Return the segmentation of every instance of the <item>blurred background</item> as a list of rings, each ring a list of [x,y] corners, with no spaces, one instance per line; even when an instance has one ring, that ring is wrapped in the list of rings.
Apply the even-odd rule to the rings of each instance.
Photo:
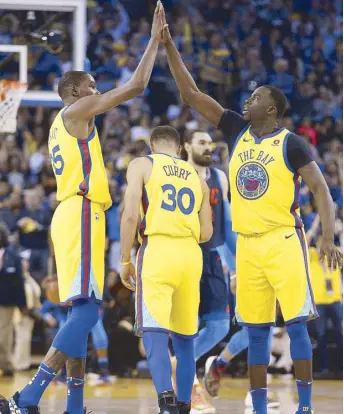
[[[171,32],[184,60],[200,88],[211,95],[225,107],[240,111],[244,102],[258,86],[268,83],[281,89],[288,97],[289,107],[281,124],[308,141],[315,158],[329,186],[336,210],[336,242],[342,249],[343,215],[343,47],[342,39],[343,5],[340,0],[164,0]],[[56,331],[58,316],[52,311],[46,311],[46,284],[54,275],[53,253],[49,235],[50,221],[56,207],[56,184],[48,153],[47,142],[49,128],[58,110],[55,105],[38,106],[37,102],[19,107],[16,133],[0,135],[0,220],[6,227],[11,245],[20,259],[21,265],[15,284],[0,272],[0,327],[7,326],[16,333],[13,347],[14,357],[6,355],[0,344],[0,367],[4,376],[12,376],[15,370],[28,370],[36,360],[35,356],[46,352]],[[150,153],[148,142],[152,128],[161,124],[169,124],[178,129],[183,137],[186,130],[200,127],[208,129],[215,143],[213,155],[214,164],[227,172],[228,152],[221,133],[212,128],[193,111],[183,105],[168,67],[165,50],[161,46],[149,86],[144,94],[97,118],[99,137],[106,138],[103,153],[109,179],[113,205],[107,212],[107,268],[104,324],[109,337],[109,359],[112,374],[124,376],[146,376],[142,345],[132,332],[134,314],[133,297],[119,282],[119,227],[127,166],[134,157]],[[150,39],[150,25],[156,2],[148,0],[87,0],[87,28],[85,68],[93,74],[101,93],[129,81]],[[320,230],[319,218],[309,189],[303,185],[301,193],[301,211],[311,249],[310,256],[316,302],[322,318],[309,325],[314,351],[315,378],[342,378],[342,276],[340,272],[329,274],[319,261],[317,246]],[[29,47],[28,74],[29,90],[54,91],[62,74],[73,68],[73,43],[75,39],[71,14],[66,13],[50,25],[56,36],[50,43],[57,48],[52,51],[36,44]],[[5,10],[0,12],[0,44],[27,44],[27,33],[55,16],[52,12]],[[19,59],[11,59],[0,66],[1,79],[18,79]],[[230,366],[230,374],[237,377],[246,375],[246,358],[243,354]],[[274,373],[291,374],[290,362],[274,367]],[[97,371],[91,345],[88,371]],[[283,322],[280,318],[276,337],[283,332]],[[25,318],[27,336],[23,338],[21,326]],[[8,57],[0,49],[0,60]],[[20,358],[21,351],[30,356]],[[230,335],[237,331],[234,325]],[[3,294],[12,290],[14,295]]]

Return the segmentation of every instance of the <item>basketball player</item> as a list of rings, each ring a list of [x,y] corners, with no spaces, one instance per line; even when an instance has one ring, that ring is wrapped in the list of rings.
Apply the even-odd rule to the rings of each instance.
[[[121,278],[124,285],[133,290],[136,283],[136,333],[143,336],[143,341],[153,381],[158,395],[160,414],[190,414],[192,387],[196,369],[193,338],[197,335],[200,281],[202,269],[202,254],[198,243],[208,241],[212,235],[211,211],[208,186],[191,165],[178,157],[180,146],[180,136],[174,128],[167,126],[161,126],[153,130],[150,140],[152,155],[135,159],[129,165],[127,175],[128,186],[125,193],[124,208],[121,224]],[[177,389],[178,403],[173,390],[171,376],[172,372],[168,349],[169,335],[171,335],[177,361]],[[141,222],[139,234],[141,245],[137,258],[137,278],[135,283],[135,269],[130,259],[141,208]]]
[[[299,407],[297,413],[312,412],[311,392],[312,388],[312,349],[305,321],[318,317],[310,284],[308,254],[302,222],[299,215],[299,192],[302,178],[314,195],[322,225],[321,258],[326,257],[329,268],[333,269],[342,264],[342,255],[334,244],[334,206],[327,185],[304,140],[284,128],[279,128],[277,123],[283,115],[287,105],[286,96],[278,89],[271,86],[259,87],[245,103],[242,115],[230,110],[226,110],[218,103],[198,89],[173,42],[166,24],[162,39],[166,46],[169,65],[184,101],[197,111],[213,125],[223,131],[231,154],[229,169],[233,230],[238,232],[237,253],[237,296],[236,317],[239,324],[249,327],[249,345],[248,358],[251,389],[254,411],[259,414],[267,414],[267,367],[270,355],[268,343],[271,327],[275,322],[276,296],[280,304],[291,342],[291,355],[294,361],[299,397]]]
[[[203,269],[200,287],[200,298],[199,321],[206,325],[199,331],[199,335],[195,340],[195,357],[196,361],[209,351],[223,339],[229,331],[230,323],[228,283],[223,271],[223,267],[219,251],[225,243],[230,250],[235,250],[235,239],[231,230],[230,208],[228,198],[228,181],[224,172],[211,166],[212,162],[212,139],[208,133],[196,130],[187,133],[184,147],[186,160],[194,167],[200,176],[206,180],[210,191],[210,202],[212,209],[213,235],[210,241],[201,245],[203,260]],[[192,397],[192,414],[210,414],[215,413],[215,408],[207,402],[198,381],[196,375]]]
[[[152,27],[152,36],[145,53],[135,73],[127,84],[101,95],[92,76],[84,72],[78,71],[67,72],[60,81],[58,91],[64,105],[51,126],[48,145],[57,182],[57,198],[60,203],[55,212],[52,222],[52,236],[57,266],[59,293],[61,304],[72,303],[72,311],[66,323],[56,336],[51,347],[36,374],[25,388],[8,401],[4,399],[0,402],[0,411],[4,414],[9,413],[39,413],[38,405],[43,393],[58,371],[67,363],[67,378],[68,392],[66,413],[75,414],[84,413],[83,400],[84,378],[88,334],[99,319],[99,308],[102,300],[104,280],[105,224],[105,211],[112,203],[109,191],[107,176],[103,160],[98,133],[95,127],[95,116],[139,95],[143,92],[149,81],[158,49],[162,26],[162,12],[158,1]]]

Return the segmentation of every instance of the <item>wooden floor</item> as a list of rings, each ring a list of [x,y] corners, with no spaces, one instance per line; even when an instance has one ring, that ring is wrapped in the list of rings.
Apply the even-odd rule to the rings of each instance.
[[[96,387],[87,386],[85,390],[87,409],[94,414],[114,413],[119,414],[157,414],[156,396],[150,380],[129,380],[118,380],[113,384],[108,386]],[[237,413],[251,414],[251,410],[244,408],[244,400],[248,385],[246,380],[233,380],[228,378],[224,380],[220,398],[211,402],[216,406],[218,414],[233,414]],[[339,381],[316,381],[314,385],[314,408],[316,414],[331,413],[343,413],[342,399],[343,395],[343,384]],[[274,379],[268,389],[279,397],[281,404],[281,409],[277,411],[271,411],[271,413],[294,414],[296,407],[295,399],[296,395],[293,381],[283,383]],[[41,410],[42,414],[51,413],[63,414],[65,407],[66,389],[64,385],[50,385],[41,402]],[[0,378],[0,393],[8,397],[27,384],[32,374],[16,374],[13,380]]]

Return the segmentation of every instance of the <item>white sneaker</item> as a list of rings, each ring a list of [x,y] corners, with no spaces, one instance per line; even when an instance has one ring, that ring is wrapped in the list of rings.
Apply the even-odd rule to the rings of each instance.
[[[197,384],[193,386],[193,387],[191,403],[191,409],[190,414],[214,414],[217,412],[216,411],[215,407],[210,404],[206,399],[201,385]]]
[[[205,366],[205,374],[203,380],[203,384],[207,392],[211,397],[216,398],[219,396],[220,388],[221,376],[218,371],[217,371],[215,362],[217,358],[216,356],[212,356],[207,359]]]

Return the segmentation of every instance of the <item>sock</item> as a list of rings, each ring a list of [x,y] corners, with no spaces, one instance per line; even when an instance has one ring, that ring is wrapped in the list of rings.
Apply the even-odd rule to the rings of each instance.
[[[219,372],[221,372],[225,371],[225,370],[229,364],[229,359],[224,356],[223,353],[219,355],[215,361],[216,370]]]
[[[311,412],[311,408],[312,388],[312,380],[306,381],[296,380],[297,388],[298,388],[299,402],[299,409],[297,409],[301,412],[307,412],[305,409],[309,408],[309,413]]]
[[[169,337],[168,333],[162,332],[144,332],[143,337],[143,343],[146,351],[147,359],[154,385],[158,394],[168,391],[173,391],[172,380],[172,368],[168,350],[168,345]]]
[[[100,372],[100,375],[104,377],[109,376],[109,372],[108,359],[107,357],[101,357],[103,358],[98,358],[98,364]]]
[[[53,369],[49,367],[43,362],[42,362],[36,374],[24,389],[20,393],[20,395],[18,403],[19,407],[24,408],[30,406],[37,406],[44,392],[50,383],[54,378],[57,374]]]
[[[85,380],[71,377],[67,377],[67,385],[68,389],[67,394],[67,407],[66,411],[71,414],[84,414],[84,409],[83,405],[84,397],[84,388]]]
[[[253,408],[256,414],[267,414],[267,388],[253,388],[255,389],[251,389],[251,394],[252,398]]]
[[[172,337],[173,346],[177,360],[177,370],[176,374],[177,390],[177,398],[179,402],[189,403],[191,399],[192,390],[196,372],[196,366],[195,353],[194,340],[189,338],[184,338],[176,335]]]

